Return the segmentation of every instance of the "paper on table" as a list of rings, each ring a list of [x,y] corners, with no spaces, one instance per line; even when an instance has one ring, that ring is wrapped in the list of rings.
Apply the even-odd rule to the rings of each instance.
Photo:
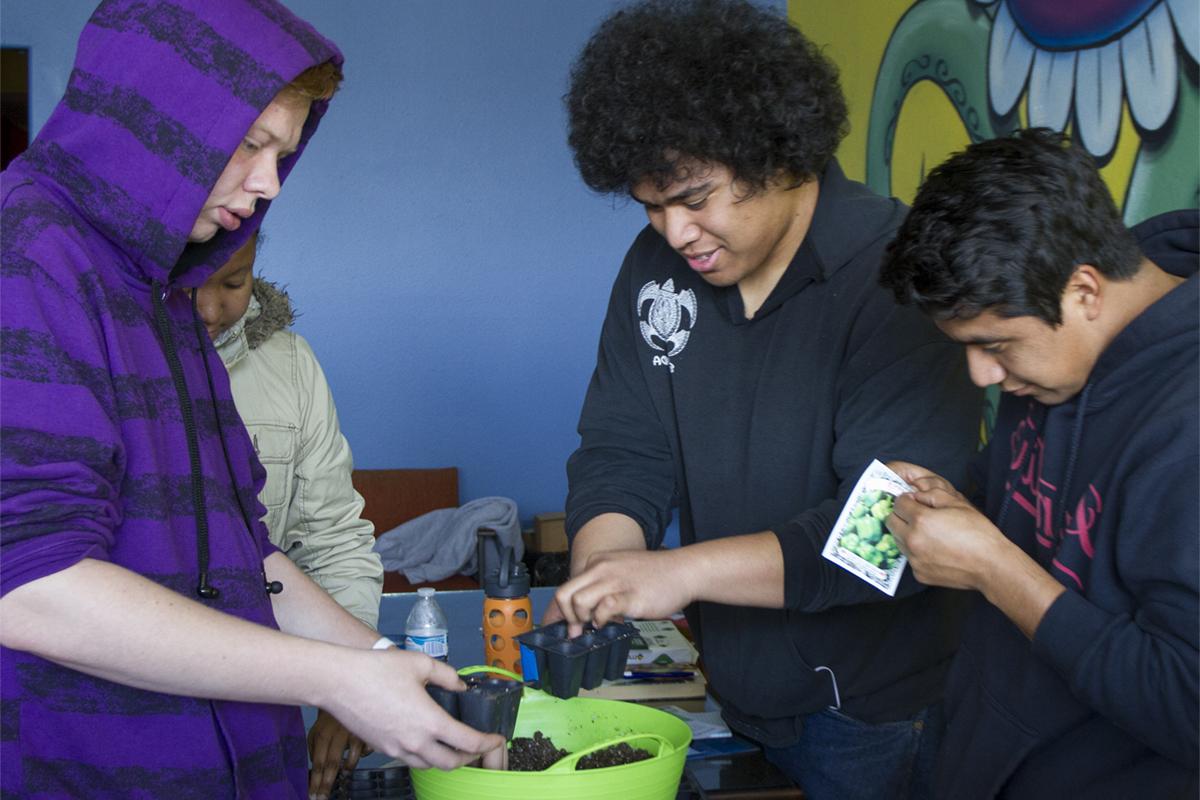
[[[694,740],[725,737],[732,736],[731,731],[722,719],[720,711],[708,711],[698,712],[688,711],[676,706],[661,706],[660,709],[679,718],[689,726]]]

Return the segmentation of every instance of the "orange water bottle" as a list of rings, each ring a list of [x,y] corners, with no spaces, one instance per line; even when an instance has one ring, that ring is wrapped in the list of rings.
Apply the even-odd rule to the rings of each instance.
[[[485,663],[521,674],[520,646],[515,637],[532,629],[532,613],[529,595],[530,579],[525,563],[514,561],[512,547],[502,547],[498,564],[483,575],[485,597],[483,607],[483,628]]]

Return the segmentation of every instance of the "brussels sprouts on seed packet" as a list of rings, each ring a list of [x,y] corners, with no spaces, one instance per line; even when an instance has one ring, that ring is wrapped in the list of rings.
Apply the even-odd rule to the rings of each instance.
[[[837,519],[822,552],[824,557],[861,578],[890,596],[894,596],[906,563],[906,558],[901,554],[897,543],[884,524],[884,520],[890,515],[896,495],[914,490],[901,477],[875,459],[868,467],[855,485]]]

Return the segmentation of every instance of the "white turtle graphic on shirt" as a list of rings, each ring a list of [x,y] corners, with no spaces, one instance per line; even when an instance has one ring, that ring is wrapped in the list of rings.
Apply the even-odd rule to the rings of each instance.
[[[666,356],[656,356],[652,362],[656,365],[666,365],[674,372],[674,365],[668,360],[682,351],[686,345],[696,321],[697,303],[694,291],[687,289],[676,292],[672,278],[660,285],[653,281],[647,282],[639,292],[637,306],[641,333],[649,346],[656,350],[665,352]],[[687,313],[686,319],[682,313],[685,309]]]

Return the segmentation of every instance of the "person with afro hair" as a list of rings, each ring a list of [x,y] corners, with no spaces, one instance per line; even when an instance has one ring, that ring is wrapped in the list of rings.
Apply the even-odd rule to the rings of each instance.
[[[848,125],[835,67],[788,20],[760,6],[734,0],[650,0],[620,9],[600,25],[573,66],[567,98],[570,143],[583,181],[596,192],[630,197],[645,208],[650,224],[636,237],[616,278],[580,423],[581,444],[569,460],[567,513],[572,578],[559,589],[545,620],[566,619],[572,632],[619,617],[661,617],[685,609],[712,689],[732,730],[761,743],[767,756],[813,798],[900,798],[924,795],[940,728],[939,704],[947,666],[958,645],[965,595],[922,586],[906,573],[892,597],[820,556],[849,491],[872,459],[918,459],[959,483],[976,444],[982,397],[969,383],[963,358],[923,315],[898,305],[876,282],[881,257],[906,208],[845,178],[833,154]],[[678,514],[681,547],[661,548],[672,514]]]

